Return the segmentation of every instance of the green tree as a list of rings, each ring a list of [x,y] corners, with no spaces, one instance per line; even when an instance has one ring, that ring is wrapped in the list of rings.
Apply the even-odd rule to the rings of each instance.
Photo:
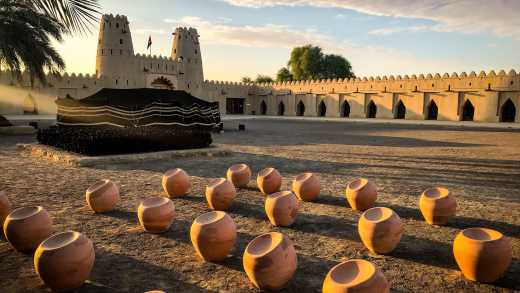
[[[61,42],[64,34],[71,34],[75,32],[85,32],[93,21],[97,20],[99,6],[96,0],[0,0],[0,65],[6,67],[16,78],[20,79],[22,70],[26,70],[29,74],[32,84],[35,78],[46,84],[45,73],[56,74],[65,69],[65,64],[60,55],[52,45],[52,39]]]
[[[288,64],[293,80],[325,79],[332,78],[350,78],[355,77],[350,62],[342,56],[330,54],[332,55],[323,54],[322,49],[317,46],[308,45],[300,47],[296,47],[292,50]]]
[[[293,79],[293,77],[291,73],[288,68],[284,67],[278,71],[276,80],[279,82],[286,81],[292,81]]]
[[[251,83],[254,81],[249,77],[243,77],[241,80],[242,83],[247,83],[245,84],[249,83]]]
[[[264,75],[259,74],[256,79],[255,82],[258,83],[269,83],[275,81],[270,76]]]

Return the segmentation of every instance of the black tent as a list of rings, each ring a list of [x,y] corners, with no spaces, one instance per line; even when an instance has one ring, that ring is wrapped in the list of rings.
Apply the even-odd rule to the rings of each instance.
[[[144,89],[103,89],[96,93],[83,99],[77,100],[70,98],[58,99],[57,126],[39,131],[38,139],[42,143],[59,147],[76,152],[92,155],[136,152],[172,149],[204,147],[211,144],[211,131],[220,125],[220,115],[217,103],[207,102],[197,98],[184,91],[178,91],[142,88]]]

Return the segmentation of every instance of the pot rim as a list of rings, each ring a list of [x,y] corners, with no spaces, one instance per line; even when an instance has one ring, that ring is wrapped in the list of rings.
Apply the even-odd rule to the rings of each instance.
[[[436,186],[438,187],[433,187],[428,189],[423,192],[421,196],[425,199],[434,201],[437,200],[443,199],[448,197],[452,195],[449,189],[441,186]]]
[[[392,209],[385,207],[374,207],[365,211],[361,216],[361,218],[365,220],[370,222],[377,223],[383,222],[393,217],[394,215],[397,216],[397,215]],[[377,216],[378,215],[373,215],[371,214],[378,211],[382,211],[378,218],[374,219],[373,216]]]
[[[269,199],[273,200],[292,195],[295,196],[294,192],[293,192],[289,190],[282,190],[284,191],[280,191],[270,194],[269,194],[266,196],[266,200]]]
[[[353,191],[358,191],[362,189],[367,186],[370,182],[370,180],[366,178],[362,177],[360,178],[358,178],[349,183],[348,188],[349,189]]]
[[[377,271],[377,267],[371,262],[363,259],[350,259],[334,266],[329,272],[328,275],[330,279],[337,283],[347,287],[351,287],[356,286],[365,282],[371,279],[375,275]],[[338,276],[340,269],[356,269],[359,271],[355,274],[351,274],[346,276]],[[360,265],[361,269],[365,269],[364,271],[360,271]],[[364,275],[359,273],[364,272]]]
[[[504,236],[501,232],[492,229],[481,227],[472,227],[474,228],[469,228],[465,229],[458,233],[461,235],[466,239],[471,241],[480,243],[497,241],[505,237]],[[481,233],[481,236],[485,236],[482,234],[486,234],[487,238],[481,237],[483,238],[477,238],[477,237],[474,233]]]
[[[179,173],[183,174],[183,173],[187,175],[187,174],[183,169],[179,168],[174,168],[166,171],[163,176],[168,177],[175,176],[173,175],[178,175]]]
[[[250,167],[247,167],[249,166],[243,163],[238,163],[240,164],[235,164],[230,167],[229,166],[229,170],[233,172],[237,172],[245,170]]]
[[[265,168],[261,170],[258,174],[259,177],[266,177],[270,175],[276,171],[278,171],[273,167],[267,167],[269,168]]]
[[[207,188],[215,188],[225,183],[226,183],[227,179],[222,177],[223,178],[220,178],[212,179],[210,183],[207,186]],[[232,184],[231,181],[230,183]]]
[[[218,222],[222,220],[227,216],[228,216],[226,212],[222,211],[211,211],[198,216],[194,221],[193,224],[203,226],[211,224]]]
[[[248,243],[247,248],[246,246],[245,253],[246,253],[253,257],[258,258],[262,257],[268,254],[274,250],[279,247],[284,239],[285,235],[279,232],[269,232],[260,235],[256,237]],[[260,242],[263,240],[269,236],[270,243],[266,244]]]
[[[169,198],[156,196],[157,197],[150,197],[145,199],[140,202],[140,206],[141,206],[144,208],[153,208],[162,206],[167,204],[172,201]]]
[[[109,179],[103,179],[99,180],[93,184],[87,189],[87,193],[93,193],[99,190],[107,185],[111,183],[113,184],[113,182]]]
[[[75,231],[66,231],[58,233],[52,235],[43,241],[39,246],[39,248],[45,251],[57,250],[65,247],[73,243],[79,239],[82,235],[82,233]]]
[[[7,223],[7,219],[12,220],[22,220],[33,217],[34,216],[46,210],[41,206],[30,206],[28,207],[21,207],[13,210],[7,217],[6,221]]]
[[[306,181],[310,179],[314,176],[315,176],[314,173],[310,172],[305,172],[295,176],[297,177],[293,180],[297,182],[302,182]]]

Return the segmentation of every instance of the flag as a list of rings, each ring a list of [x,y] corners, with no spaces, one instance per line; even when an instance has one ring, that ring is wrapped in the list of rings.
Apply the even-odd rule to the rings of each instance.
[[[152,44],[152,40],[150,35],[149,37],[147,47],[148,50],[151,46]]]

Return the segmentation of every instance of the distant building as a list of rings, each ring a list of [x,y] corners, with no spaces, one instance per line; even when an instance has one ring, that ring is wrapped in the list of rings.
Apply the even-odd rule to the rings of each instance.
[[[183,90],[209,101],[218,101],[223,114],[242,114],[292,116],[309,116],[427,120],[448,120],[453,121],[468,120],[488,122],[520,122],[520,75],[513,70],[496,72],[438,74],[372,77],[368,78],[298,81],[262,84],[247,84],[231,82],[204,81],[199,36],[195,28],[176,28],[170,57],[166,57],[135,54],[128,19],[124,16],[103,15],[100,25],[97,50],[95,75],[65,74],[60,78],[49,76],[47,86],[36,84],[32,88],[27,81],[21,84],[14,79],[9,72],[0,72],[0,114],[22,115],[27,114],[56,114],[56,107],[53,101],[58,97],[83,98],[103,88],[158,88]]]

